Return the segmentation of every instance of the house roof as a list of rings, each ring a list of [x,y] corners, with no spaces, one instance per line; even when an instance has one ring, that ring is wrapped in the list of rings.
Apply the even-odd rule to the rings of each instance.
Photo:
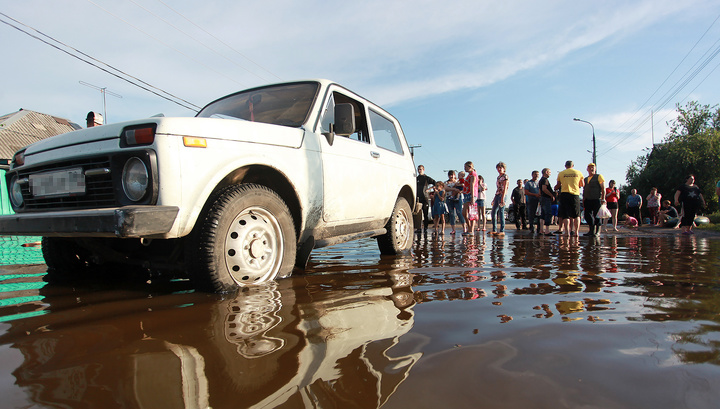
[[[11,159],[18,150],[37,141],[78,129],[81,127],[65,119],[29,110],[22,109],[16,112],[0,116],[0,159]]]

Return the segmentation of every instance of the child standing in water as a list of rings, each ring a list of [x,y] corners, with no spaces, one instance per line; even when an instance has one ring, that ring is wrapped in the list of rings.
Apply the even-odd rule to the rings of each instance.
[[[508,189],[508,177],[506,173],[506,166],[503,162],[499,162],[496,166],[496,168],[498,175],[496,182],[496,187],[497,187],[493,203],[491,216],[492,226],[492,230],[489,234],[497,236],[504,236],[505,222],[505,196]],[[496,231],[497,225],[498,218],[500,223],[499,231]]]
[[[433,200],[432,209],[432,213],[434,224],[434,234],[438,234],[438,228],[440,224],[442,227],[440,232],[444,234],[445,224],[445,214],[448,214],[448,210],[446,204],[446,193],[444,189],[445,185],[442,181],[437,181],[435,185],[435,192]]]
[[[472,162],[468,161],[464,165],[465,172],[467,173],[467,177],[465,180],[466,185],[469,189],[468,193],[464,195],[463,214],[467,225],[466,230],[462,235],[474,235],[477,218],[470,218],[470,207],[476,204],[478,197],[478,177]]]

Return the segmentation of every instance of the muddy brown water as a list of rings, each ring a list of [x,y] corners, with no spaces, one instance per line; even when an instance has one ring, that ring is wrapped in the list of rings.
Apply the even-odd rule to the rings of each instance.
[[[502,239],[444,235],[444,239],[418,236],[411,256],[380,257],[373,239],[348,243],[315,251],[306,273],[224,297],[194,292],[186,281],[99,279],[72,285],[47,284],[43,280],[45,265],[0,265],[0,408],[22,408],[390,408],[717,408],[720,397],[720,241],[717,237],[666,235],[609,235],[598,238],[535,238],[512,230]]]

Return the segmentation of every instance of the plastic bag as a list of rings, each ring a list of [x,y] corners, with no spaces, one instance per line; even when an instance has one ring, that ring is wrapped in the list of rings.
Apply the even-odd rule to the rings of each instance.
[[[606,219],[611,217],[611,214],[609,210],[605,204],[602,204],[599,209],[596,217],[600,219]]]
[[[472,203],[469,208],[468,217],[469,221],[479,220],[478,210],[477,205],[476,203]]]

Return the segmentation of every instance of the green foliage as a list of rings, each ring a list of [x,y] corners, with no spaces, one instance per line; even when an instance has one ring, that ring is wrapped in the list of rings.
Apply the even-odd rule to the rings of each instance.
[[[716,120],[720,114],[720,110],[717,109],[717,105],[713,107],[706,105],[701,105],[696,101],[692,101],[687,103],[684,108],[677,104],[676,108],[679,114],[675,120],[670,121],[670,131],[666,138],[670,141],[682,136],[699,134],[708,129],[714,128],[718,130],[715,126],[719,125]],[[712,112],[713,108],[717,111]]]
[[[706,216],[709,218],[711,224],[716,224],[720,225],[720,212],[717,212],[717,211],[713,213]]]
[[[635,188],[644,199],[653,187],[657,187],[664,199],[673,200],[677,187],[681,185],[688,174],[695,174],[696,183],[703,191],[709,209],[718,209],[718,199],[715,193],[715,187],[720,175],[720,109],[706,105],[701,105],[696,102],[689,102],[684,109],[678,105],[678,118],[670,123],[671,129],[664,143],[655,145],[651,150],[631,163],[626,174],[627,190]]]

